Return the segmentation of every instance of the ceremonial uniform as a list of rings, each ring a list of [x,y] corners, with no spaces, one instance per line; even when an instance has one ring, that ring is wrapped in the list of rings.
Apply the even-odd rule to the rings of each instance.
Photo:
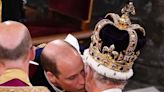
[[[24,71],[17,69],[9,69],[5,71],[0,77],[0,86],[32,86],[32,85],[29,80],[28,76]]]

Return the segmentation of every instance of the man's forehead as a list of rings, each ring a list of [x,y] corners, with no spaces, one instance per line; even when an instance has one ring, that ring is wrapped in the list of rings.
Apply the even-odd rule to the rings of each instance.
[[[57,65],[57,67],[59,70],[61,74],[61,76],[64,76],[62,77],[67,78],[78,74],[84,69],[84,65],[81,59],[79,58],[78,60],[73,62],[74,61],[68,61],[65,59],[66,60],[62,62],[58,62]],[[64,57],[63,58],[64,60]]]

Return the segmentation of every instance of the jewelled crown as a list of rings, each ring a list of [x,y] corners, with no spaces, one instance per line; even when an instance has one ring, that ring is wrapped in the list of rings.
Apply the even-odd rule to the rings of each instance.
[[[134,15],[135,13],[135,9],[132,2],[129,3],[129,4],[125,6],[122,10],[122,14],[123,13],[121,17],[118,15],[114,13],[108,13],[105,17],[105,18],[101,20],[97,23],[93,32],[93,34],[91,37],[91,43],[89,49],[89,53],[95,61],[99,63],[99,65],[102,65],[108,68],[118,72],[126,72],[132,68],[134,62],[137,58],[140,53],[140,51],[135,51],[137,45],[138,39],[137,33],[136,30],[139,30],[145,37],[145,30],[138,24],[132,24],[129,18],[129,15],[132,14]],[[115,44],[113,44],[109,46],[104,46],[102,45],[103,43],[102,39],[100,37],[100,32],[106,25],[110,25],[116,27],[118,30],[125,31],[127,32],[129,37],[128,40],[128,45],[126,49],[119,51],[114,50],[116,49]]]

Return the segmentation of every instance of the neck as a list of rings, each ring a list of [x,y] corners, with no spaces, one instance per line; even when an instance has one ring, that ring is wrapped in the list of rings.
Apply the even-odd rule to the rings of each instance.
[[[5,60],[3,61],[2,59],[2,62],[5,62],[2,64],[0,64],[0,76],[5,70],[10,69],[19,69],[25,71],[28,75],[29,71],[29,67],[28,69],[29,65],[29,62],[28,61],[18,60]]]

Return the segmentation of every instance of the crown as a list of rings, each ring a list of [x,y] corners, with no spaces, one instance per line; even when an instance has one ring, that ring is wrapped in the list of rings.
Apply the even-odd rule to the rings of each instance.
[[[132,2],[129,3],[129,4],[125,6],[122,10],[122,14],[123,13],[121,17],[118,15],[114,13],[108,13],[105,17],[105,19],[100,20],[96,25],[94,31],[93,30],[93,34],[91,37],[91,43],[89,49],[89,53],[94,60],[100,64],[98,65],[102,65],[112,70],[119,72],[125,72],[129,71],[132,67],[135,60],[136,60],[140,53],[140,51],[135,51],[137,45],[138,39],[138,38],[137,34],[135,30],[138,30],[142,32],[144,37],[145,35],[145,30],[140,25],[136,24],[132,24],[129,18],[130,13],[134,15],[135,13],[135,9]],[[128,45],[126,49],[118,52],[118,51],[114,50],[116,49],[114,44],[110,45],[109,47],[105,46],[102,47],[102,44],[103,42],[99,35],[101,30],[107,25],[111,25],[117,28],[122,31],[126,31],[128,33],[129,37],[129,41]]]

